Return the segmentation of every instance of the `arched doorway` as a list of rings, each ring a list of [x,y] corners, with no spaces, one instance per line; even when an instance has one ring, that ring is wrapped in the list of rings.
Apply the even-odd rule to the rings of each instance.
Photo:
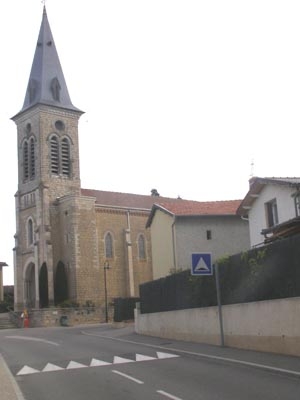
[[[35,307],[36,297],[36,293],[35,272],[35,265],[31,262],[26,268],[25,274],[24,285],[24,302],[25,306],[29,308],[33,308]]]
[[[55,305],[57,305],[68,299],[68,284],[67,275],[65,267],[65,265],[60,261],[57,266],[55,275],[54,292],[55,301]]]
[[[39,279],[39,288],[40,306],[41,308],[45,308],[49,306],[48,287],[48,272],[46,263],[43,263],[43,264],[40,270]]]

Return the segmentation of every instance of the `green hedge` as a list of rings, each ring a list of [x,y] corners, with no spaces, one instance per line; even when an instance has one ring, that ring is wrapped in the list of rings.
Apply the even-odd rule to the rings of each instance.
[[[221,301],[223,305],[300,296],[300,234],[262,247],[218,260],[221,292]],[[217,305],[215,276],[192,276],[188,270],[140,285],[140,292],[141,312],[145,313],[176,310],[189,308],[213,306]]]

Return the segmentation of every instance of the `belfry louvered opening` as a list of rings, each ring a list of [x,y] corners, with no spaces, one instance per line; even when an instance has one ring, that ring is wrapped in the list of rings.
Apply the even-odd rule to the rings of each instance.
[[[61,144],[61,164],[62,174],[66,176],[69,176],[70,174],[70,149],[69,142],[67,138],[63,138]]]
[[[34,138],[31,138],[30,141],[30,179],[34,179],[35,177],[35,145]]]
[[[57,175],[70,176],[71,171],[70,162],[70,143],[68,138],[59,139],[57,136],[53,135],[50,140],[50,147],[51,169],[51,174]]]
[[[58,139],[56,136],[52,136],[51,140],[50,141],[50,145],[51,169],[51,173],[54,174],[58,175],[59,173],[59,146]]]
[[[26,181],[35,179],[36,173],[36,162],[35,158],[36,152],[35,145],[35,141],[34,137],[32,137],[28,140],[26,139],[23,144],[23,150],[22,148],[23,156],[23,180]]]
[[[23,147],[23,176],[24,180],[27,180],[29,177],[29,160],[28,147],[28,143],[29,142],[25,141]]]

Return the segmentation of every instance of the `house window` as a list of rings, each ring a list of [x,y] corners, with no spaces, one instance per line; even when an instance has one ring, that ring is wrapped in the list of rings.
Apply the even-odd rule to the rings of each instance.
[[[277,225],[279,221],[278,220],[278,215],[277,204],[276,199],[274,199],[266,203],[265,204],[266,212],[267,226],[270,227]]]
[[[145,238],[141,233],[138,237],[138,256],[140,260],[145,260],[146,258]]]
[[[113,258],[113,239],[111,233],[107,233],[105,236],[105,257],[108,258]]]
[[[300,216],[300,193],[297,193],[294,198],[295,202],[295,206],[296,214],[297,217]]]
[[[211,230],[207,230],[206,232],[206,236],[207,240],[211,240],[212,238],[212,234]]]

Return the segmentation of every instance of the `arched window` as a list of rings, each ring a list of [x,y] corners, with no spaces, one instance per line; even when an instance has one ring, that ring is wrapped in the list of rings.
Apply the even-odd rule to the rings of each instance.
[[[69,142],[67,138],[63,138],[61,144],[61,171],[63,175],[68,176],[70,175],[70,147]]]
[[[30,141],[30,167],[29,165],[30,173],[30,179],[34,179],[35,177],[35,145],[34,138],[31,138]]]
[[[30,218],[27,223],[27,238],[28,246],[32,245],[34,240],[33,223],[32,219]]]
[[[139,259],[144,260],[146,259],[146,253],[145,242],[145,238],[143,234],[140,234],[138,237],[138,255]]]
[[[28,143],[29,142],[25,141],[23,147],[23,174],[24,180],[27,180],[29,177],[29,158]]]
[[[51,173],[54,174],[58,175],[59,173],[59,146],[58,139],[56,136],[52,136],[50,140],[50,149],[51,169]]]
[[[108,232],[105,236],[105,257],[108,258],[113,258],[113,239],[111,233]]]

